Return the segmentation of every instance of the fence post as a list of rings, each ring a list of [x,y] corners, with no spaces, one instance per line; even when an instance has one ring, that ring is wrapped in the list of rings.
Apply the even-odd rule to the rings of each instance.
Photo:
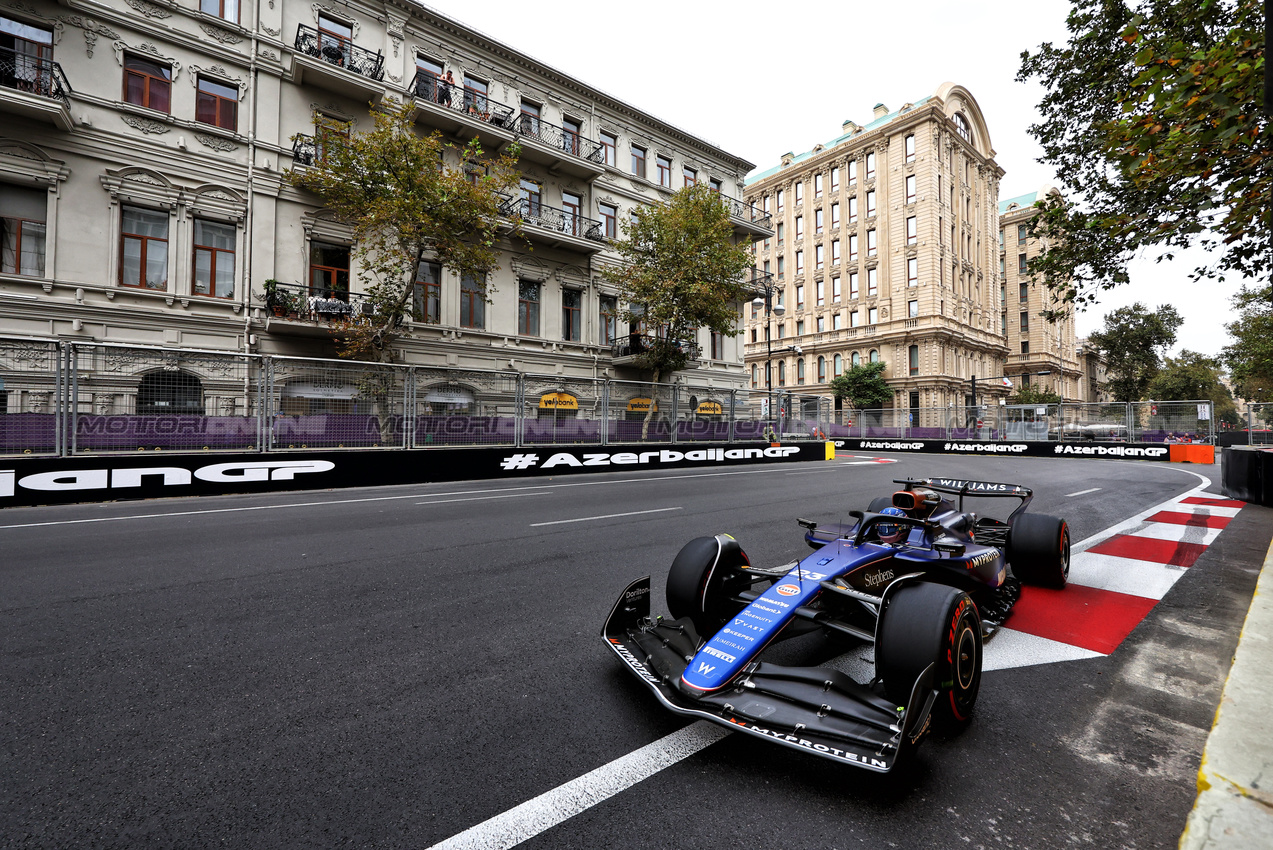
[[[78,377],[77,347],[73,343],[69,345],[69,377],[72,383],[68,395],[69,408],[68,427],[69,452],[67,456],[73,456],[77,450]]]
[[[57,455],[61,457],[67,456],[66,423],[66,403],[67,375],[66,366],[68,359],[65,343],[58,343],[56,354],[57,369],[56,376],[55,431],[55,450]]]
[[[670,441],[674,446],[678,441],[677,437],[679,416],[679,385],[675,383],[670,384],[671,396],[670,427]]]
[[[1253,435],[1254,431],[1253,422],[1253,405],[1249,401],[1246,406],[1247,408],[1247,423],[1248,445],[1253,445]]]
[[[404,395],[404,403],[402,419],[402,444],[404,448],[414,448],[415,390],[415,366],[405,366],[404,383],[403,391]]]
[[[514,397],[514,444],[517,449],[523,447],[524,433],[524,427],[525,377],[524,373],[518,372],[517,374]]]
[[[610,408],[610,379],[603,379],[602,386],[602,404],[600,428],[600,442],[602,446],[609,446],[608,431]]]

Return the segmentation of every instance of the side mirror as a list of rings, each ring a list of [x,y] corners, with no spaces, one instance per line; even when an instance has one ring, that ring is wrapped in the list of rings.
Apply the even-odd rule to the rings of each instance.
[[[965,546],[962,542],[952,541],[937,541],[933,543],[933,549],[939,552],[945,553],[953,557],[962,556],[966,550]]]

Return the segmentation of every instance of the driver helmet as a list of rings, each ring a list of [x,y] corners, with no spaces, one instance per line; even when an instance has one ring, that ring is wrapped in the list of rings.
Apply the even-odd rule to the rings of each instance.
[[[890,544],[898,543],[906,537],[907,526],[898,523],[886,522],[880,522],[875,527],[882,542]],[[886,516],[905,517],[906,513],[899,508],[891,506],[882,509],[879,513]]]

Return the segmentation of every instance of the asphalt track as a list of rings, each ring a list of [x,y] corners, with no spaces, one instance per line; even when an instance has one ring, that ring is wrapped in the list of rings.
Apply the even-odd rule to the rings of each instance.
[[[987,671],[974,724],[959,737],[927,740],[913,771],[884,779],[732,734],[703,741],[701,728],[668,714],[610,657],[597,633],[620,588],[637,576],[653,573],[658,601],[667,564],[686,540],[701,534],[731,531],[756,563],[782,563],[803,551],[795,516],[837,522],[907,474],[1003,480],[1036,488],[1033,510],[1065,516],[1080,541],[1200,486],[1199,474],[1218,481],[1218,467],[1046,459],[905,457],[882,454],[818,464],[633,474],[20,509],[0,511],[0,847],[359,847],[501,846],[510,827],[525,847],[1061,847],[1174,847],[1193,802],[1198,761],[1273,526],[1273,510],[1244,507],[1108,655]],[[792,662],[817,663],[846,657],[855,648],[812,635],[780,647]]]

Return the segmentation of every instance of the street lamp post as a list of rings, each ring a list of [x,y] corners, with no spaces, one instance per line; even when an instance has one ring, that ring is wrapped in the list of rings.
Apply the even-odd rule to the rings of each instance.
[[[772,385],[772,339],[771,316],[776,314],[780,319],[785,313],[785,308],[782,304],[773,305],[773,297],[775,289],[771,283],[765,283],[761,294],[756,297],[751,304],[758,308],[763,306],[765,310],[766,322],[766,333],[767,353],[765,378],[768,409],[768,413],[772,417],[773,408]]]
[[[972,374],[970,381],[972,420],[975,423],[981,419],[980,412],[980,407],[977,400],[977,376]],[[1026,376],[1030,375],[1041,376],[1045,376],[1053,374],[1051,370],[1043,370],[1035,372],[1026,372],[1016,373],[1016,376]],[[1010,380],[1011,376],[1002,375],[989,378],[982,379],[995,381],[1004,380]]]

